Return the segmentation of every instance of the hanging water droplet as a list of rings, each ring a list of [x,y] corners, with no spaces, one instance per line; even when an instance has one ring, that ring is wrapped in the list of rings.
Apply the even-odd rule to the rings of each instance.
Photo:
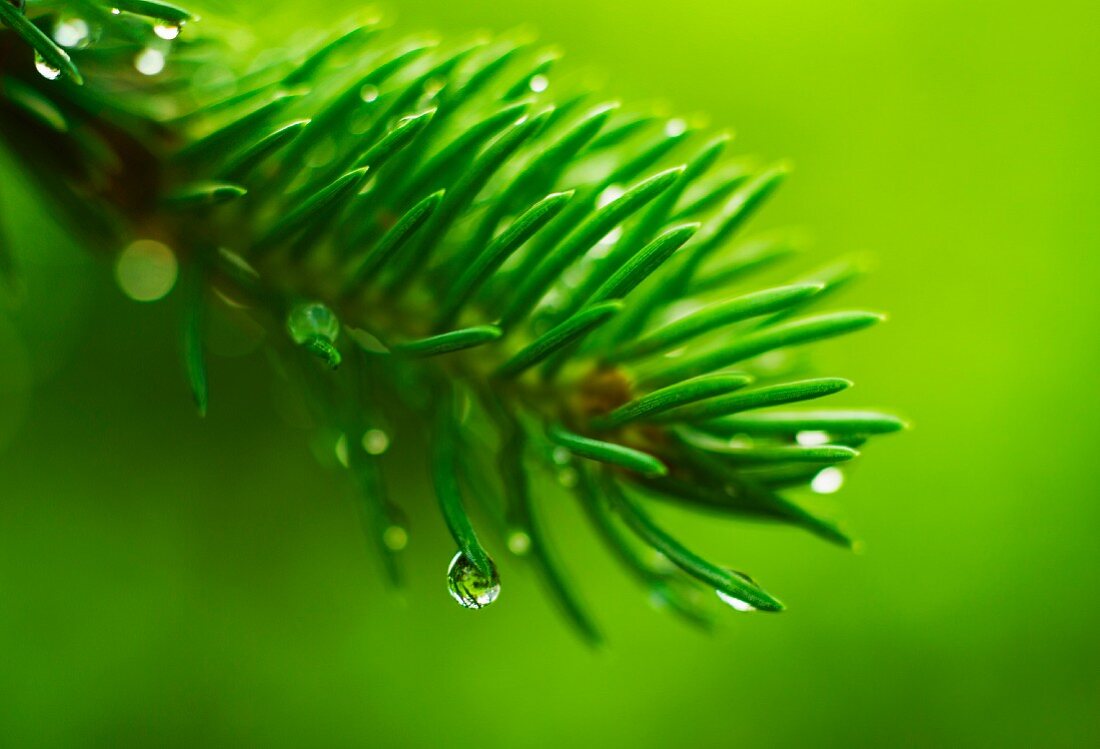
[[[827,444],[830,438],[827,432],[815,430],[799,431],[796,435],[796,441],[799,445],[806,446],[815,446]]]
[[[451,595],[459,604],[466,608],[477,609],[485,607],[497,599],[500,592],[500,583],[495,564],[489,559],[490,576],[486,576],[460,551],[453,557],[448,570],[448,588]]]
[[[716,590],[716,594],[721,600],[734,609],[740,612],[752,612],[757,610],[756,607],[741,599],[720,590]],[[741,579],[750,585],[757,586],[756,582],[746,574],[733,570],[729,570],[731,574]]]
[[[367,84],[360,88],[360,96],[363,102],[368,103],[374,102],[379,97],[379,90],[375,85]]]
[[[134,61],[134,67],[140,73],[147,76],[153,76],[158,74],[164,70],[166,59],[164,53],[157,49],[151,48],[147,48],[137,55]]]
[[[811,481],[810,487],[813,492],[820,494],[831,494],[836,492],[840,489],[844,482],[844,475],[841,469],[834,467],[827,467],[818,472]]]
[[[537,93],[541,93],[547,91],[549,84],[549,79],[543,75],[534,75],[529,82],[529,87],[532,92]]]
[[[36,50],[35,55],[35,66],[39,74],[48,80],[55,80],[59,78],[61,74],[61,70],[46,62],[44,58]]]
[[[298,344],[303,344],[314,338],[321,338],[331,343],[335,341],[339,333],[340,325],[338,318],[327,306],[319,302],[307,302],[295,306],[288,315],[287,326],[292,339]]]
[[[516,556],[523,556],[527,554],[531,546],[531,539],[529,534],[525,531],[521,529],[512,529],[507,536],[507,545],[509,550]]]
[[[382,537],[383,544],[391,551],[400,551],[407,547],[408,541],[408,534],[405,528],[399,525],[394,524],[387,527],[384,531]]]
[[[176,39],[179,35],[181,31],[182,23],[174,23],[162,21],[155,24],[153,28],[155,34],[160,38],[169,41]]]
[[[80,18],[60,18],[55,25],[53,32],[53,38],[60,46],[71,48],[83,48],[89,43],[90,29],[86,21]]]

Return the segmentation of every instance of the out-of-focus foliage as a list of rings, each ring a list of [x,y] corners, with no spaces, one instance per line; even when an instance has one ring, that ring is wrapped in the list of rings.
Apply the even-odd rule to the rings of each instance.
[[[3,732],[19,743],[384,743],[388,745],[729,745],[976,745],[1089,745],[1096,740],[1096,513],[1086,449],[1096,435],[1097,407],[1083,386],[1097,364],[1090,341],[1097,233],[1090,196],[1096,151],[1094,7],[1067,3],[1045,8],[915,3],[828,8],[808,2],[727,6],[688,1],[675,8],[565,2],[551,6],[423,3],[400,9],[403,25],[453,31],[530,21],[577,57],[604,68],[624,95],[672,94],[678,109],[702,109],[739,126],[743,148],[791,155],[798,167],[768,218],[804,222],[827,248],[874,248],[879,268],[862,295],[893,313],[890,334],[822,354],[829,369],[842,360],[862,402],[893,402],[920,427],[904,441],[884,444],[845,492],[870,552],[854,558],[772,528],[729,526],[665,511],[659,517],[716,559],[736,555],[797,611],[782,618],[731,617],[716,638],[702,638],[644,612],[590,538],[568,554],[586,598],[602,603],[615,648],[595,659],[545,616],[534,584],[508,587],[509,602],[469,617],[441,595],[440,561],[427,550],[448,545],[426,506],[411,519],[424,534],[410,538],[408,610],[390,607],[337,482],[301,458],[301,440],[271,413],[262,357],[210,365],[233,415],[216,409],[201,426],[180,403],[177,342],[148,337],[175,324],[169,305],[135,309],[97,266],[83,266],[8,169],[0,186],[12,238],[45,246],[39,258],[24,258],[28,306],[1,318],[0,471],[4,484],[0,632],[10,648],[1,682]],[[394,495],[423,496],[418,449],[394,433],[394,457],[410,461]],[[282,38],[317,9],[294,5],[265,15],[265,38]],[[253,346],[237,325],[211,319],[219,350],[239,354]],[[564,498],[550,507],[550,522],[581,525]],[[284,398],[279,413],[293,424],[303,418]],[[335,434],[317,452],[332,456]]]

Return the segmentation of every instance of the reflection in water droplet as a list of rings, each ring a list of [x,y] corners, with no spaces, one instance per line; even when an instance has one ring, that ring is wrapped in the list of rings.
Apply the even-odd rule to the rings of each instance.
[[[814,446],[827,444],[830,438],[828,433],[823,431],[811,430],[806,430],[796,433],[796,441],[799,445],[806,446]]]
[[[55,80],[59,78],[61,74],[61,70],[46,62],[40,53],[35,52],[35,66],[39,74],[48,80]]]
[[[295,306],[288,315],[287,326],[290,334],[295,343],[303,344],[314,338],[319,337],[331,343],[335,341],[339,333],[340,325],[338,319],[331,309],[319,302],[307,302]]]
[[[178,266],[176,258],[171,249],[162,243],[152,240],[138,240],[127,247],[120,254],[115,265],[115,274],[118,285],[127,296],[135,301],[148,302],[159,300],[164,297],[172,290],[178,276]]]
[[[495,564],[489,560],[490,573],[488,577],[478,570],[475,566],[461,551],[453,557],[448,570],[448,588],[451,595],[459,604],[466,608],[477,609],[485,607],[495,601],[499,595],[501,586]]]
[[[530,90],[535,93],[541,93],[547,90],[549,85],[549,79],[543,75],[536,75],[531,78],[529,84]]]
[[[340,434],[335,444],[335,452],[336,458],[340,465],[345,468],[349,467],[348,445],[347,436],[344,434]]]
[[[828,467],[823,469],[815,475],[810,484],[812,491],[819,494],[831,494],[837,492],[843,484],[844,480],[844,475],[840,468],[833,467]]]
[[[389,525],[382,534],[382,540],[387,549],[394,551],[400,551],[406,548],[408,541],[408,534],[405,528],[399,525]]]
[[[54,28],[53,35],[54,40],[61,46],[69,48],[82,48],[88,44],[90,32],[87,22],[80,18],[63,18],[58,20]]]
[[[163,52],[153,48],[147,48],[137,55],[134,61],[135,69],[140,73],[147,76],[153,76],[158,74],[164,70],[166,60]]]
[[[367,84],[360,89],[360,96],[364,103],[370,103],[376,100],[379,95],[379,90],[375,85]]]
[[[176,24],[162,21],[155,24],[153,28],[154,32],[159,38],[170,41],[175,39],[179,36],[181,29],[181,24]]]
[[[720,590],[716,590],[717,597],[734,609],[741,612],[752,612],[758,609],[747,602]],[[748,583],[755,586],[758,584],[748,575],[734,570],[729,570],[730,573]]]
[[[530,549],[531,543],[531,539],[528,533],[521,529],[514,529],[507,535],[507,545],[509,550],[516,556],[523,556],[527,554]]]
[[[380,455],[386,452],[390,445],[390,439],[386,432],[379,429],[369,429],[364,434],[362,440],[362,444],[364,451],[371,455]]]

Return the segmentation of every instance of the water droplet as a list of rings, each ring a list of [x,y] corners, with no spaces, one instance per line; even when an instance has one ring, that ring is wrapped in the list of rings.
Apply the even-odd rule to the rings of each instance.
[[[153,76],[158,74],[164,70],[166,59],[164,53],[157,49],[151,48],[147,48],[136,56],[134,63],[135,69],[140,73],[147,76]]]
[[[599,195],[597,199],[597,208],[601,208],[621,197],[625,192],[624,188],[618,185],[612,185],[603,190]]]
[[[83,48],[89,43],[90,29],[86,21],[80,18],[60,18],[54,27],[53,36],[54,40],[61,46],[69,48]]]
[[[343,467],[348,469],[349,466],[348,443],[346,434],[340,434],[335,444],[335,453],[337,461]]]
[[[564,466],[569,465],[572,461],[572,453],[567,448],[559,446],[554,448],[551,456],[554,463],[559,466]]]
[[[364,103],[369,103],[373,102],[379,97],[379,90],[375,85],[367,84],[360,89],[360,96]]]
[[[612,230],[600,240],[590,255],[597,258],[604,257],[609,253],[611,249],[623,236],[623,228],[619,226]]]
[[[529,82],[529,87],[532,92],[537,93],[541,93],[547,91],[549,84],[549,79],[543,75],[534,75]]]
[[[339,333],[340,325],[338,318],[327,306],[319,302],[307,302],[295,306],[288,315],[287,326],[292,339],[299,345],[303,344],[314,338],[322,338],[330,343],[334,343]]]
[[[485,575],[461,552],[457,552],[453,558],[448,569],[448,588],[452,597],[463,607],[474,609],[483,608],[496,600],[500,592],[500,583],[495,564],[489,559],[490,575]]]
[[[120,253],[115,265],[115,274],[118,285],[127,296],[135,301],[150,302],[158,300],[166,296],[173,289],[178,273],[178,263],[173,251],[165,245],[157,241],[144,239],[133,242]]]
[[[531,546],[531,539],[528,533],[521,529],[514,529],[507,535],[507,545],[509,550],[516,556],[523,556],[527,554]]]
[[[391,551],[400,551],[406,548],[408,541],[408,533],[405,528],[399,525],[390,525],[384,531],[382,537],[383,544]]]
[[[670,137],[675,137],[684,134],[687,130],[687,122],[679,118],[668,120],[665,127],[665,134]]]
[[[836,492],[840,489],[844,482],[844,475],[841,469],[834,467],[827,467],[818,472],[811,481],[810,487],[813,492],[820,494],[831,494]]]
[[[56,80],[61,76],[61,70],[46,62],[40,53],[35,52],[35,66],[39,74],[48,80]]]
[[[111,14],[117,16],[121,14],[121,10],[118,8],[111,8],[110,11]]]
[[[176,39],[180,33],[182,24],[172,23],[166,21],[162,21],[155,24],[153,28],[155,34],[160,38],[169,41]]]
[[[743,600],[717,589],[715,594],[725,603],[734,609],[740,612],[752,612],[758,610],[754,606]],[[729,570],[733,575],[754,586],[758,585],[749,575],[734,570]]]
[[[827,444],[830,438],[827,432],[815,430],[805,430],[796,433],[796,441],[799,445],[806,446],[815,446]]]
[[[380,455],[386,452],[390,445],[390,440],[387,433],[379,429],[369,429],[364,434],[362,440],[362,444],[364,451],[371,455]]]
[[[716,594],[721,600],[739,612],[749,612],[756,611],[755,607],[748,603],[724,592],[717,589]]]

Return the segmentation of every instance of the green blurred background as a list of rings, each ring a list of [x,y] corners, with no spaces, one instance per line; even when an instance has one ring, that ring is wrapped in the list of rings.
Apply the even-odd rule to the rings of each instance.
[[[28,275],[28,304],[0,313],[0,739],[5,746],[694,746],[1095,746],[1100,744],[1100,560],[1095,445],[1100,436],[1097,182],[1100,123],[1100,11],[1094,2],[734,2],[424,0],[393,5],[403,27],[455,31],[531,24],[581,62],[605,71],[609,90],[633,98],[666,97],[680,112],[704,111],[737,128],[744,151],[793,158],[797,171],[767,212],[767,224],[809,226],[823,255],[869,248],[879,267],[851,298],[892,315],[888,326],[822,349],[823,369],[858,383],[847,403],[891,407],[914,420],[914,431],[872,445],[840,498],[869,551],[850,556],[794,531],[667,516],[700,549],[752,572],[791,606],[782,617],[725,615],[716,636],[704,636],[656,613],[599,548],[566,502],[553,518],[559,536],[568,532],[568,561],[611,639],[603,653],[588,652],[554,616],[531,573],[510,564],[499,604],[476,614],[456,607],[442,588],[450,546],[412,461],[399,491],[411,508],[410,585],[401,597],[386,591],[358,525],[345,479],[311,458],[307,433],[290,427],[271,407],[269,365],[228,337],[220,345],[243,356],[212,360],[212,414],[196,420],[179,372],[173,300],[140,306],[119,294],[108,267],[93,262],[56,230],[44,229],[20,181],[0,172],[0,195]],[[272,35],[340,16],[356,3],[301,4],[256,2]]]

